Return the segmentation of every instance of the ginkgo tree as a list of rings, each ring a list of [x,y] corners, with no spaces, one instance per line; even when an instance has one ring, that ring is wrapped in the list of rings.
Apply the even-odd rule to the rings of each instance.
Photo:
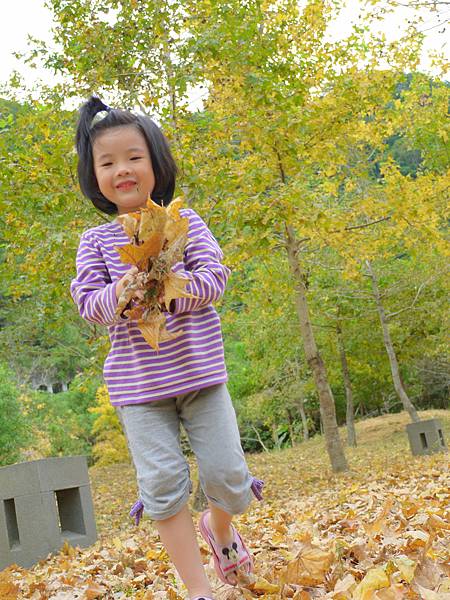
[[[308,273],[315,267],[308,250],[330,246],[344,258],[348,273],[357,272],[362,260],[370,260],[407,233],[408,219],[415,214],[420,224],[425,209],[414,201],[418,190],[432,202],[427,208],[433,215],[427,224],[431,237],[440,239],[440,216],[435,200],[443,182],[427,173],[419,181],[407,182],[390,159],[383,156],[386,139],[407,119],[422,115],[423,103],[392,102],[398,82],[418,65],[422,37],[409,30],[405,38],[389,44],[370,32],[371,13],[343,39],[331,42],[326,30],[343,2],[310,0],[301,6],[292,0],[211,3],[207,1],[185,2],[99,2],[52,0],[49,4],[56,18],[55,37],[63,49],[55,51],[37,43],[31,60],[43,58],[46,65],[70,79],[61,89],[67,94],[108,93],[113,101],[128,101],[148,111],[159,110],[163,127],[173,141],[185,186],[210,213],[229,249],[233,247],[235,265],[252,255],[263,261],[268,252],[283,251],[287,257],[305,356],[316,384],[329,456],[334,471],[346,470],[347,464],[337,430],[334,402],[325,365],[318,348],[309,313]],[[190,111],[187,90],[194,85],[206,89],[203,111],[195,116]],[[378,174],[373,172],[373,155],[379,155]],[[403,185],[409,189],[404,199],[398,196]],[[376,232],[367,243],[366,231]]]
[[[394,133],[405,106],[392,102],[396,84],[417,63],[420,46],[419,39],[410,38],[380,49],[367,30],[363,36],[357,32],[340,42],[326,42],[325,33],[333,7],[325,2],[309,2],[302,11],[296,3],[250,3],[228,2],[219,6],[196,2],[195,48],[201,48],[211,94],[204,106],[214,122],[213,131],[227,161],[227,173],[222,192],[227,195],[223,210],[240,224],[245,252],[257,253],[264,261],[264,254],[281,247],[285,249],[295,287],[295,299],[306,359],[314,376],[319,396],[327,446],[333,468],[336,472],[347,467],[337,432],[334,404],[325,366],[317,347],[308,309],[306,248],[312,244],[322,247],[330,245],[346,259],[349,272],[365,257],[376,254],[405,232],[404,217],[419,210],[410,195],[400,199],[396,194],[395,167],[388,161],[382,172],[382,181],[372,181],[369,172],[371,155],[383,152],[386,138]],[[376,229],[378,238],[368,247],[354,240],[363,240],[368,229]],[[389,70],[379,68],[380,52],[391,65]],[[435,226],[432,235],[440,236]],[[434,196],[434,188],[426,196]]]

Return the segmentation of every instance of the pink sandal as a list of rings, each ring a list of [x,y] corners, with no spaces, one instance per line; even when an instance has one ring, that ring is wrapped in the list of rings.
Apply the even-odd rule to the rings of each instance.
[[[221,546],[216,542],[210,529],[207,524],[207,520],[210,510],[206,510],[201,516],[199,524],[199,528],[202,536],[210,547],[212,551],[216,573],[221,581],[230,585],[234,585],[226,578],[238,569],[243,567],[246,574],[253,572],[253,561],[251,555],[237,530],[232,526],[234,539],[230,546]]]

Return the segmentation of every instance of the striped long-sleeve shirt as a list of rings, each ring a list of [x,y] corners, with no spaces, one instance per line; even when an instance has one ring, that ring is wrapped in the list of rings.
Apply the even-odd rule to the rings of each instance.
[[[71,293],[82,317],[88,321],[108,326],[111,349],[105,361],[103,373],[112,404],[119,405],[143,403],[175,396],[227,381],[220,318],[211,303],[218,300],[224,292],[229,274],[229,269],[221,263],[223,255],[217,242],[202,219],[191,209],[180,210],[181,215],[189,218],[188,242],[185,249],[183,262],[177,263],[173,269],[190,280],[186,288],[196,298],[177,298],[170,314],[166,314],[168,332],[184,332],[175,339],[160,343],[159,353],[152,349],[143,337],[135,321],[114,317],[117,305],[116,292],[117,282],[131,266],[121,263],[117,252],[113,247],[127,245],[129,241],[120,224],[114,221],[88,230],[82,234],[77,255],[77,275],[71,284]]]

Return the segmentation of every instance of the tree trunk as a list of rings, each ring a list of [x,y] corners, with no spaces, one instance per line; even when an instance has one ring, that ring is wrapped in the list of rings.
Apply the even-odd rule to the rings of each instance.
[[[416,410],[408,396],[405,390],[400,376],[399,367],[388,326],[387,318],[385,312],[381,299],[377,278],[370,262],[366,259],[366,263],[372,283],[373,292],[378,312],[383,333],[383,337],[385,346],[389,359],[392,376],[395,390],[404,408],[409,414],[410,417],[413,422],[421,421]]]
[[[341,323],[338,320],[336,331],[341,363],[346,397],[346,416],[347,438],[348,445],[355,448],[357,445],[355,427],[354,422],[354,411],[352,387],[346,355]],[[339,313],[339,307],[338,309],[338,315]]]
[[[286,246],[290,268],[295,282],[296,306],[305,353],[308,364],[313,374],[317,391],[319,396],[321,417],[328,454],[333,471],[338,472],[348,470],[348,466],[339,434],[336,418],[334,399],[328,381],[326,368],[318,351],[315,340],[310,319],[306,295],[306,288],[303,274],[300,266],[298,254],[298,243],[295,237],[295,232],[291,226],[286,225]]]
[[[309,438],[309,433],[307,420],[306,415],[304,408],[304,401],[303,397],[300,397],[297,404],[302,421],[303,433],[304,442],[305,440],[306,442]]]
[[[289,434],[292,448],[296,443],[294,429],[293,422],[294,424],[294,420],[293,418],[290,410],[286,408],[286,413],[287,417]]]

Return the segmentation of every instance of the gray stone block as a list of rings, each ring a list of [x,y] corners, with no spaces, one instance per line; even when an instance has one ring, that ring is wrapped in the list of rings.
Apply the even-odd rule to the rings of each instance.
[[[1,516],[6,517],[6,529],[0,525],[0,570],[11,564],[15,563],[25,567],[30,567],[38,560],[47,556],[51,550],[49,543],[49,524],[43,509],[43,500],[40,494],[19,496],[2,502],[4,510],[6,504],[10,508],[2,511]]]
[[[0,468],[0,570],[13,563],[28,568],[51,553],[59,550],[67,540],[72,546],[86,547],[96,542],[97,537],[95,520],[86,457],[64,457],[46,459],[13,465]]]
[[[70,456],[72,457],[50,458],[42,460],[34,461],[39,473],[40,490],[44,491],[71,488],[75,481],[77,485],[89,485],[89,478],[85,456]]]
[[[447,450],[441,423],[438,419],[429,419],[431,420],[421,421],[413,423],[409,423],[406,427],[412,454],[415,455],[428,455],[437,452]]]
[[[38,461],[31,461],[33,462],[22,463],[0,468],[0,500],[17,496],[33,494],[40,492],[39,473],[34,463]]]

